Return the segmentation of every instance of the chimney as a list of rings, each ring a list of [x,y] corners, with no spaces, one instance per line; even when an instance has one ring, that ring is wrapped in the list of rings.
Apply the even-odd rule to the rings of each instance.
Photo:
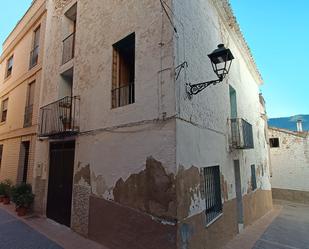
[[[302,120],[300,119],[298,119],[297,122],[297,132],[303,132],[302,124]]]

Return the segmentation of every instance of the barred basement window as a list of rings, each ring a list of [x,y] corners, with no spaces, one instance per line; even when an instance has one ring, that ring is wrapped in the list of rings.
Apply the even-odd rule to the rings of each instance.
[[[203,168],[204,178],[205,199],[206,203],[206,224],[209,225],[217,219],[222,213],[221,187],[220,180],[220,170],[219,166],[212,166],[214,167],[209,167]]]
[[[251,184],[252,190],[255,190],[257,187],[256,176],[256,172],[255,165],[251,165]]]
[[[112,108],[115,108],[131,104],[135,102],[135,88],[134,84],[135,76],[135,32],[113,45],[113,54],[112,77]]]
[[[270,138],[269,143],[270,141],[270,147],[272,148],[276,148],[280,147],[279,138]]]

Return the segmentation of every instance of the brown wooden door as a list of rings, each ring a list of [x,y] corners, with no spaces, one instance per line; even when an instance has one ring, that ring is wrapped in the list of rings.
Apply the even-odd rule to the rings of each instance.
[[[73,183],[74,160],[75,148],[75,141],[69,141],[71,142],[51,143],[50,146],[50,158],[49,181],[48,186],[47,209],[47,217],[54,220],[59,223],[70,227],[71,217],[72,189]]]

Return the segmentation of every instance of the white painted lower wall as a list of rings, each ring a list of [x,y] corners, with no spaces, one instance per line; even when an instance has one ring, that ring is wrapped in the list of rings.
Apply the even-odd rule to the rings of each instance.
[[[272,176],[271,180],[272,188],[285,189],[295,190],[302,191],[309,191],[309,136],[304,134],[292,132],[285,130],[274,128],[269,128],[269,138],[279,138],[279,148],[270,148],[270,153],[272,169]]]

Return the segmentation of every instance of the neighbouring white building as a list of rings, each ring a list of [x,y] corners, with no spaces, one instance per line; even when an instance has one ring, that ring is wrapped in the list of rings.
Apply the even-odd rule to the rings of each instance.
[[[271,179],[273,198],[304,203],[309,203],[309,183],[308,179],[309,175],[309,132],[302,132],[302,126],[300,121],[298,121],[297,126],[299,131],[297,132],[271,127],[269,128],[270,150],[270,154],[272,171],[272,175]]]
[[[46,36],[44,40],[44,55],[40,101],[39,139],[36,144],[34,172],[35,210],[112,249],[190,249],[221,248],[243,228],[257,220],[272,208],[266,119],[264,102],[259,94],[262,79],[229,5],[227,0],[186,1],[180,0],[157,1],[151,0],[104,1],[82,0],[47,0]],[[235,57],[228,75],[221,83],[208,87],[196,95],[188,96],[189,84],[217,79],[208,56],[221,42],[230,49]]]

